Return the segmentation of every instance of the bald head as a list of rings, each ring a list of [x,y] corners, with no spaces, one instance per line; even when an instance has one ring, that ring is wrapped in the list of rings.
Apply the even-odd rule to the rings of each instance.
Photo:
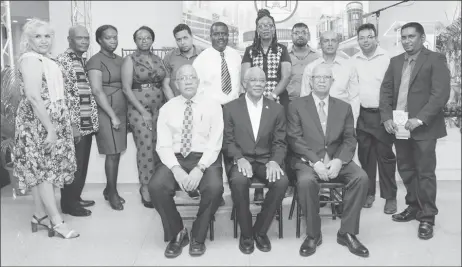
[[[75,25],[69,29],[68,36],[69,47],[75,52],[79,54],[82,54],[88,51],[90,41],[89,38],[89,33],[87,29],[83,26],[79,25]]]
[[[184,98],[190,99],[196,95],[197,89],[199,84],[199,80],[195,68],[191,65],[187,64],[182,66],[177,70],[175,83],[177,87],[181,93]]]
[[[330,55],[334,55],[336,52],[338,48],[339,44],[339,39],[338,34],[332,31],[326,31],[321,34],[320,39],[321,47],[323,54]]]
[[[257,78],[257,79],[262,77],[266,79],[265,73],[264,72],[261,68],[257,67],[250,67],[246,72],[244,76],[244,80],[247,81],[251,78]]]

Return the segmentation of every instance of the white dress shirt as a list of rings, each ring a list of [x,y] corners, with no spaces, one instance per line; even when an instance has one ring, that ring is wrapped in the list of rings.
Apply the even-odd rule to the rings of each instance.
[[[342,100],[351,105],[354,118],[355,128],[356,126],[356,121],[359,115],[359,110],[360,106],[359,99],[359,90],[358,77],[355,69],[347,59],[336,56],[333,63],[332,70],[334,81],[331,86],[329,95]],[[314,67],[320,64],[326,64],[325,59],[321,57],[306,66],[303,76],[300,96],[302,97],[310,94],[312,90],[310,80]]]
[[[251,123],[254,136],[256,142],[260,125],[261,117],[263,106],[263,97],[261,97],[259,101],[255,104],[252,101],[248,96],[246,93],[245,97],[248,111]]]
[[[219,104],[223,105],[239,97],[240,89],[241,55],[234,49],[228,46],[224,51],[224,56],[230,76],[232,89],[230,93],[228,94],[223,93],[221,83],[221,63],[222,59],[220,53],[212,47],[209,47],[202,52],[195,60],[193,63],[195,69],[200,80],[200,84],[198,89],[198,93],[204,93],[219,102]]]
[[[203,154],[198,164],[202,164],[207,168],[215,162],[222,148],[223,134],[224,127],[222,111],[222,107],[213,100],[206,96],[197,94],[192,99],[193,121],[191,147],[191,152],[201,152]],[[183,127],[184,111],[186,108],[186,98],[180,95],[173,98],[160,108],[157,124],[157,141],[156,150],[162,163],[170,169],[174,166],[179,164],[177,159],[174,153],[180,153],[181,143],[181,135]]]
[[[380,87],[390,62],[390,58],[388,54],[385,50],[378,46],[374,54],[371,58],[367,58],[361,50],[350,59],[351,63],[356,69],[359,82],[359,97],[361,106],[368,108],[379,108]]]

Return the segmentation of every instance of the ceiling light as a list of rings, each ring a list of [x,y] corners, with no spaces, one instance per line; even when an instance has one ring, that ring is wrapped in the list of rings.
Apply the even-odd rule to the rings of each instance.
[[[18,23],[18,21],[16,20],[12,20],[13,23]]]

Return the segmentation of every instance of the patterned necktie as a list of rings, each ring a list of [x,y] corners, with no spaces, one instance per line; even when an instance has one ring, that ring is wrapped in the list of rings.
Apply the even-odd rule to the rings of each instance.
[[[320,101],[319,104],[318,113],[324,135],[326,134],[326,130],[327,116],[324,110],[325,103],[323,102],[325,101]]]
[[[410,75],[411,77],[413,59],[410,59],[402,75],[401,83],[400,84],[397,103],[396,110],[402,110],[407,111],[407,98],[409,89]]]
[[[231,91],[231,81],[230,76],[225,58],[224,57],[224,53],[222,52],[220,52],[221,58],[221,84],[223,93],[227,94],[228,95]]]
[[[181,144],[180,153],[184,156],[182,157],[187,157],[190,152],[191,152],[192,140],[193,115],[192,108],[192,101],[188,99],[186,102],[186,107],[184,112],[184,116],[183,125],[181,136]]]

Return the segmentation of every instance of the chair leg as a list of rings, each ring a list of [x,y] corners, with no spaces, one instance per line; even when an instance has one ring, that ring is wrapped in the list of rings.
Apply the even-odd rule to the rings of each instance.
[[[230,220],[234,220],[235,212],[234,206],[233,206],[231,214]]]
[[[302,215],[301,217],[301,209],[300,205],[297,200],[296,206],[297,210],[296,215],[296,238],[300,238],[301,219]]]
[[[215,216],[213,216],[211,221],[210,222],[210,230],[209,228],[210,234],[210,241],[214,241],[214,226]]]
[[[279,238],[282,239],[283,237],[283,207],[281,202],[279,209],[279,224],[278,222],[279,228]]]
[[[238,236],[237,230],[238,232],[237,227],[238,229],[237,214],[236,209],[234,205],[233,206],[233,210],[234,216],[233,220],[234,234],[234,238],[238,239],[237,238],[237,234]]]
[[[291,220],[293,216],[295,206],[297,199],[297,191],[295,188],[292,201],[289,213],[289,215],[288,219]]]
[[[335,207],[335,203],[331,202],[330,205],[331,203],[331,209],[333,220],[336,220],[337,214]],[[335,197],[333,193],[333,189],[332,188],[329,190],[330,196],[330,201],[334,201],[335,199]]]

